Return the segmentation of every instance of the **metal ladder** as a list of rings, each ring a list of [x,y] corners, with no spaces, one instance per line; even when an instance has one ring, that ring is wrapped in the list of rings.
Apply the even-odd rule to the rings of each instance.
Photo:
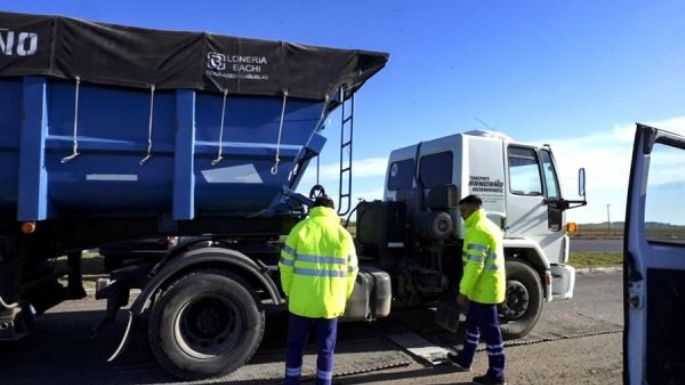
[[[341,101],[341,126],[340,130],[341,134],[340,149],[340,163],[338,205],[338,215],[343,216],[350,211],[352,203],[352,168],[354,113],[354,93],[346,100],[344,99],[346,87],[341,87],[339,96]],[[343,211],[343,203],[345,203],[345,208]],[[346,151],[348,156],[345,156]]]

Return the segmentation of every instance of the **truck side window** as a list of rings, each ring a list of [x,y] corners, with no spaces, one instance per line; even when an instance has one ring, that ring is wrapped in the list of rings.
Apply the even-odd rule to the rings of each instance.
[[[452,153],[448,151],[446,152],[432,154],[421,157],[419,177],[424,187],[428,188],[450,184],[452,183]]]
[[[559,200],[560,198],[558,183],[556,172],[551,156],[550,152],[545,150],[541,150],[540,155],[542,160],[543,172],[546,186],[547,190],[547,198],[550,200]]]
[[[414,159],[406,159],[390,163],[389,167],[388,180],[388,190],[395,191],[403,189],[408,189],[412,188],[415,166]]]
[[[522,195],[542,195],[542,188],[540,172],[538,164],[537,155],[534,149],[528,148],[509,146],[508,151],[510,189],[511,193]]]
[[[685,175],[682,171],[682,166],[685,162],[685,151],[660,143],[656,143],[651,153],[650,168],[646,191],[645,204],[644,227],[647,241],[685,245],[685,200]]]

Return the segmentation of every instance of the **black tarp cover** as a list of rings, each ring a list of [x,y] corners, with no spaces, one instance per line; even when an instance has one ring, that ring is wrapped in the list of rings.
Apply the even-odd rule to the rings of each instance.
[[[0,12],[0,76],[46,76],[71,80],[78,76],[83,82],[139,88],[174,89],[182,88],[249,95],[282,95],[286,90],[289,97],[323,100],[328,96],[333,96],[339,87],[346,86],[353,92],[384,66],[388,59],[387,53],[305,46],[283,42],[231,37],[207,33],[164,31],[92,22],[57,16],[32,15]]]

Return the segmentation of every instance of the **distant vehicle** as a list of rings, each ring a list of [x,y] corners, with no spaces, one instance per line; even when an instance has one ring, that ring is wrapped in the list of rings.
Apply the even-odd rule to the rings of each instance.
[[[637,123],[632,159],[624,235],[624,293],[625,315],[624,349],[624,384],[685,384],[685,366],[682,361],[685,354],[685,337],[682,330],[685,317],[685,206],[683,199],[685,188],[682,167],[685,162],[685,136]]]

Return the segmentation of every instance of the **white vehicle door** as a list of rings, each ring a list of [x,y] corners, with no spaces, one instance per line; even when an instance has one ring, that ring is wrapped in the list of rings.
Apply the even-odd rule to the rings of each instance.
[[[624,301],[625,321],[624,344],[624,384],[685,384],[685,169],[685,137],[644,125],[638,124],[634,144],[628,194],[624,240]]]
[[[507,219],[506,236],[512,238],[523,237],[532,241],[540,246],[548,259],[552,263],[563,262],[558,260],[563,253],[563,214],[561,210],[548,205],[549,201],[560,201],[561,197],[550,151],[546,149],[540,150],[533,147],[511,144],[507,148],[508,183],[507,192]]]

